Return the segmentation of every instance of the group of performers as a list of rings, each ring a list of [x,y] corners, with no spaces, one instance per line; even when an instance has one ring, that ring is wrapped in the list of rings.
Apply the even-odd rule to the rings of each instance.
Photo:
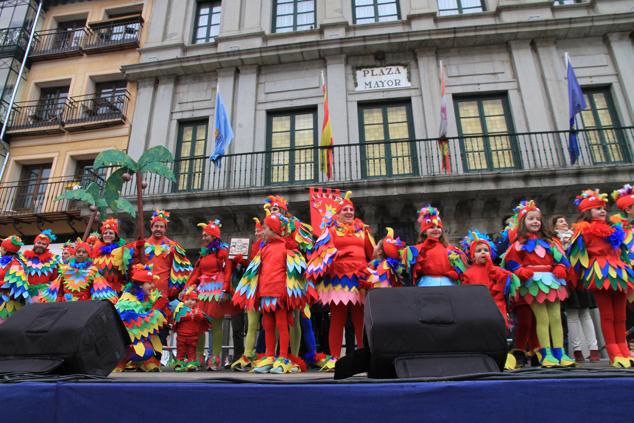
[[[345,196],[329,191],[315,207],[321,220],[313,228],[291,214],[286,200],[280,196],[269,195],[264,202],[264,216],[255,220],[255,238],[248,256],[230,255],[229,247],[222,239],[219,220],[200,223],[202,247],[197,261],[192,266],[183,247],[166,236],[170,213],[156,209],[150,220],[151,236],[128,243],[120,238],[117,220],[111,217],[102,222],[99,233],[65,246],[60,258],[47,249],[55,237],[48,229],[36,237],[33,249],[21,252],[22,242],[18,236],[9,236],[0,243],[0,321],[7,319],[19,308],[34,302],[102,300],[113,302],[133,342],[117,370],[157,371],[170,328],[176,333],[177,351],[176,370],[219,369],[224,317],[246,312],[248,322],[243,355],[230,366],[236,370],[251,370],[257,373],[290,373],[305,370],[307,364],[332,372],[341,353],[344,328],[350,318],[358,347],[363,343],[363,301],[368,290],[412,286],[427,287],[477,284],[486,285],[508,328],[513,327],[515,350],[528,357],[534,354],[542,367],[569,367],[584,359],[574,341],[574,359],[565,354],[560,302],[575,299],[577,306],[581,298],[591,297],[598,307],[609,360],[613,367],[628,368],[634,364],[626,338],[626,302],[634,291],[634,226],[634,191],[629,184],[611,193],[620,212],[608,218],[607,212],[608,196],[595,190],[585,190],[574,200],[580,214],[571,230],[563,216],[555,216],[549,224],[534,201],[521,201],[505,229],[493,239],[475,229],[469,231],[458,247],[447,242],[439,210],[427,204],[418,213],[419,241],[409,247],[391,230],[376,244],[369,227],[358,218],[349,191]],[[328,354],[317,352],[311,317],[311,306],[318,303],[329,308]],[[205,361],[203,356],[206,333],[211,330],[211,350]],[[265,349],[257,355],[256,342],[261,326]],[[590,361],[600,359],[596,340],[590,347]],[[301,359],[299,351],[303,343],[305,353]]]

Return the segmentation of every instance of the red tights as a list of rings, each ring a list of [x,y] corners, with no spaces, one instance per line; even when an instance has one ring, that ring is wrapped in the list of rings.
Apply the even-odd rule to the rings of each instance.
[[[615,357],[630,357],[629,347],[626,340],[626,297],[625,293],[609,290],[598,290],[594,292],[595,299],[600,312],[602,332],[606,343],[606,347],[610,360],[613,361]]]
[[[363,328],[364,316],[362,304],[336,304],[330,303],[330,313],[329,344],[330,354],[335,358],[339,358],[340,356],[344,328],[348,317],[348,310],[351,310],[351,317],[355,332],[357,347],[361,348],[363,341]]]
[[[197,354],[196,350],[199,338],[199,335],[189,336],[182,336],[177,334],[177,360],[182,361],[186,358],[190,361],[197,361]]]
[[[276,344],[276,328],[279,335],[279,356],[284,357],[288,357],[289,339],[289,328],[288,311],[279,307],[275,312],[262,312],[262,323],[265,333],[266,356],[275,356]]]
[[[531,351],[539,347],[539,342],[537,342],[535,317],[529,305],[527,304],[513,305],[513,311],[515,314],[518,325],[515,336],[515,348],[525,351]]]

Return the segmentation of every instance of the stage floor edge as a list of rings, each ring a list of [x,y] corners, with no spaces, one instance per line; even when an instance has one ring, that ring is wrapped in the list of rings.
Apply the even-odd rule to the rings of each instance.
[[[182,423],[187,421],[258,422],[365,422],[497,422],[514,423],[525,422],[578,421],[625,422],[633,420],[632,397],[634,377],[598,378],[440,382],[358,383],[322,384],[318,383],[272,384],[253,383],[147,382],[108,380],[101,382],[29,382],[0,384],[0,399],[3,422],[159,422]]]

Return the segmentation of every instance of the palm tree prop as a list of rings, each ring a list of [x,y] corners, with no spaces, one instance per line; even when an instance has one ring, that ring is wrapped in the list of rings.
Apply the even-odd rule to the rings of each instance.
[[[175,183],[175,176],[169,165],[175,160],[172,154],[165,146],[155,146],[145,151],[136,162],[125,153],[119,150],[107,150],[100,153],[96,158],[93,166],[97,168],[108,167],[119,167],[106,180],[103,196],[105,201],[114,212],[125,212],[136,218],[139,231],[138,239],[145,239],[144,230],[142,193],[147,184],[143,179],[144,173],[153,173]],[[136,213],[130,202],[121,196],[121,191],[124,183],[130,181],[135,173],[136,175],[137,207]],[[144,261],[144,256],[141,250],[142,261]]]
[[[81,188],[80,185],[76,185],[71,189],[67,190],[56,198],[57,201],[67,200],[74,201],[81,201],[88,204],[91,211],[91,214],[89,220],[82,238],[85,241],[89,234],[95,220],[96,220],[98,213],[105,215],[109,204],[106,201],[101,195],[101,190],[98,184],[92,182],[85,188]]]

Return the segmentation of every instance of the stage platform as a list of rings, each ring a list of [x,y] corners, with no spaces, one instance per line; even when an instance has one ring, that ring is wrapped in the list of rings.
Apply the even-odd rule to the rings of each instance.
[[[24,378],[5,378],[6,383],[0,384],[1,422],[166,422],[175,423],[216,421],[227,422],[365,422],[504,422],[508,423],[585,422],[633,422],[634,370],[611,369],[604,364],[573,369],[525,370],[495,374],[467,375],[446,380],[372,380],[362,375],[336,382],[332,374],[316,372],[285,375],[261,375],[228,371],[181,373],[172,372],[150,373],[117,373],[105,378],[44,378],[28,380]]]

